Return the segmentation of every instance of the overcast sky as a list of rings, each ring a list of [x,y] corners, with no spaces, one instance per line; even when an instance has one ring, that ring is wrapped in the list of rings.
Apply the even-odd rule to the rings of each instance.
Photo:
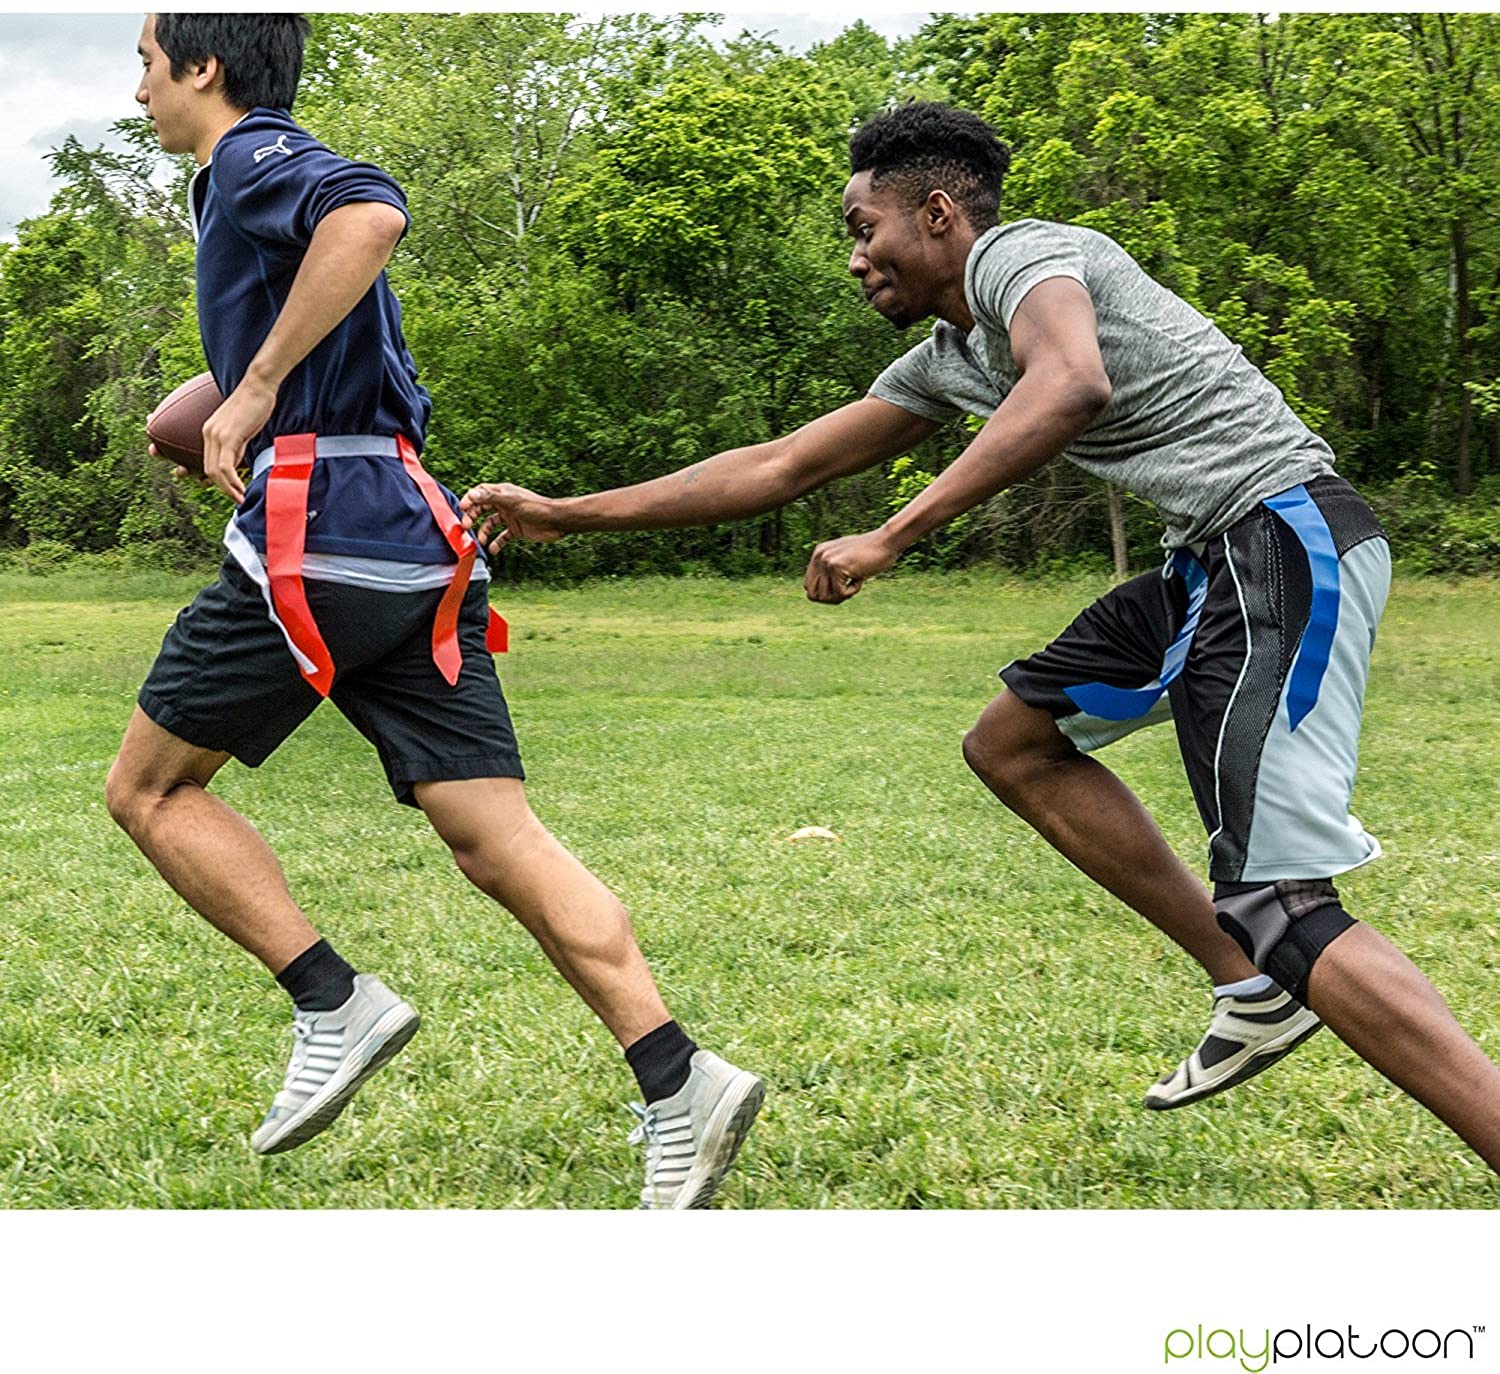
[[[44,156],[71,132],[88,145],[106,141],[110,124],[136,111],[132,97],[138,77],[135,47],[142,19],[140,12],[108,14],[46,14],[0,13],[0,237],[12,237],[16,221],[45,211],[54,185]]]
[[[137,113],[133,97],[139,71],[135,47],[142,19],[140,11],[93,14],[0,12],[0,238],[13,238],[17,221],[45,212],[55,184],[44,156],[71,132],[87,145],[112,142],[107,131],[115,121]],[[815,17],[809,13],[739,12],[726,15],[722,32],[731,36],[746,28],[769,34],[784,46],[801,49],[837,34],[858,15],[852,4],[840,4]],[[890,36],[910,35],[926,19],[926,13],[865,14],[868,23]]]

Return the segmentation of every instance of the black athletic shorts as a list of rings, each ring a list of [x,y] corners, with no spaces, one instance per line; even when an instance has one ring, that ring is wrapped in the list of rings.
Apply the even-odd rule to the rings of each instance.
[[[463,664],[456,685],[446,683],[432,660],[432,622],[444,589],[392,593],[306,578],[306,598],[336,668],[330,700],[376,748],[395,797],[414,806],[413,784],[426,781],[524,776],[508,710],[486,641],[488,582],[473,581],[463,601],[457,628]],[[322,697],[303,678],[280,629],[270,618],[261,590],[230,557],[225,558],[218,581],[201,592],[170,628],[138,698],[141,708],[158,725],[196,747],[229,753],[251,768],[260,765],[318,705]]]
[[[1027,704],[1049,711],[1076,746],[1089,752],[1144,726],[1172,718],[1190,785],[1209,839],[1209,869],[1214,881],[1255,882],[1331,877],[1377,857],[1381,847],[1350,813],[1363,699],[1369,661],[1390,581],[1390,550],[1373,512],[1345,480],[1329,474],[1270,498],[1197,550],[1175,550],[1167,568],[1123,582],[1082,612],[1050,646],[1001,670],[1001,679]]]

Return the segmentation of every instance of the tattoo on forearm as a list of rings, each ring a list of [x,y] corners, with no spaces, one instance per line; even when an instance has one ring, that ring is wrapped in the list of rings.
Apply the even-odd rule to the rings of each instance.
[[[701,462],[681,471],[679,478],[682,485],[693,485],[702,474],[707,462]]]

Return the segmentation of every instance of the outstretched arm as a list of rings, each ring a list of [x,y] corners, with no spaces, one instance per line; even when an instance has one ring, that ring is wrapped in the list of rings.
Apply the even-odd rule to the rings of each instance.
[[[822,543],[815,550],[804,581],[808,596],[815,601],[838,603],[855,594],[865,581],[888,569],[908,547],[926,534],[1036,471],[1084,432],[1110,401],[1111,386],[1100,355],[1093,303],[1085,287],[1071,278],[1052,278],[1039,283],[1023,299],[1010,324],[1010,343],[1020,378],[966,449],[930,486],[876,531]]]
[[[549,499],[508,483],[477,485],[461,499],[468,520],[486,516],[477,537],[494,551],[514,537],[553,540],[566,533],[608,530],[645,530],[700,525],[743,519],[776,509],[808,491],[913,448],[938,428],[937,423],[870,395],[823,416],[787,435],[761,444],[726,451],[688,467],[644,483],[573,498]]]

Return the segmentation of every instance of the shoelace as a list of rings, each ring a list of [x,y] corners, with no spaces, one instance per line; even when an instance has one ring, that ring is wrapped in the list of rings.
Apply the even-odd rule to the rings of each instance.
[[[639,1206],[647,1211],[651,1208],[652,1181],[655,1177],[657,1162],[661,1157],[661,1147],[655,1138],[655,1113],[642,1103],[626,1103],[627,1107],[639,1118],[634,1129],[627,1138],[628,1145],[646,1145],[646,1185],[640,1192]]]
[[[644,1104],[632,1103],[627,1104],[629,1110],[639,1118],[638,1123],[632,1130],[626,1142],[632,1145],[646,1143],[649,1147],[655,1144],[655,1115]]]
[[[629,1109],[638,1118],[638,1122],[628,1137],[628,1143],[632,1145],[646,1144],[645,1183],[638,1205],[642,1209],[650,1209],[653,1205],[656,1179],[663,1157],[663,1150],[657,1129],[658,1123],[655,1111],[641,1103],[627,1103]]]
[[[656,1114],[642,1103],[627,1103],[629,1109],[639,1120],[628,1136],[627,1143],[631,1145],[645,1144],[646,1149],[645,1176],[645,1189],[642,1193],[640,1207],[649,1207],[649,1197],[662,1153],[656,1130]]]
[[[294,1041],[292,1056],[284,1080],[284,1088],[290,1088],[304,1067],[308,1053],[311,1028],[309,1023],[299,1018],[295,1018],[292,1026]]]
[[[646,1181],[648,1190],[658,1186],[672,1188],[681,1183],[681,1178],[672,1175],[686,1175],[696,1151],[690,1115],[684,1111],[663,1121],[655,1107],[631,1103],[629,1108],[640,1120],[629,1136],[629,1144],[646,1144]]]

